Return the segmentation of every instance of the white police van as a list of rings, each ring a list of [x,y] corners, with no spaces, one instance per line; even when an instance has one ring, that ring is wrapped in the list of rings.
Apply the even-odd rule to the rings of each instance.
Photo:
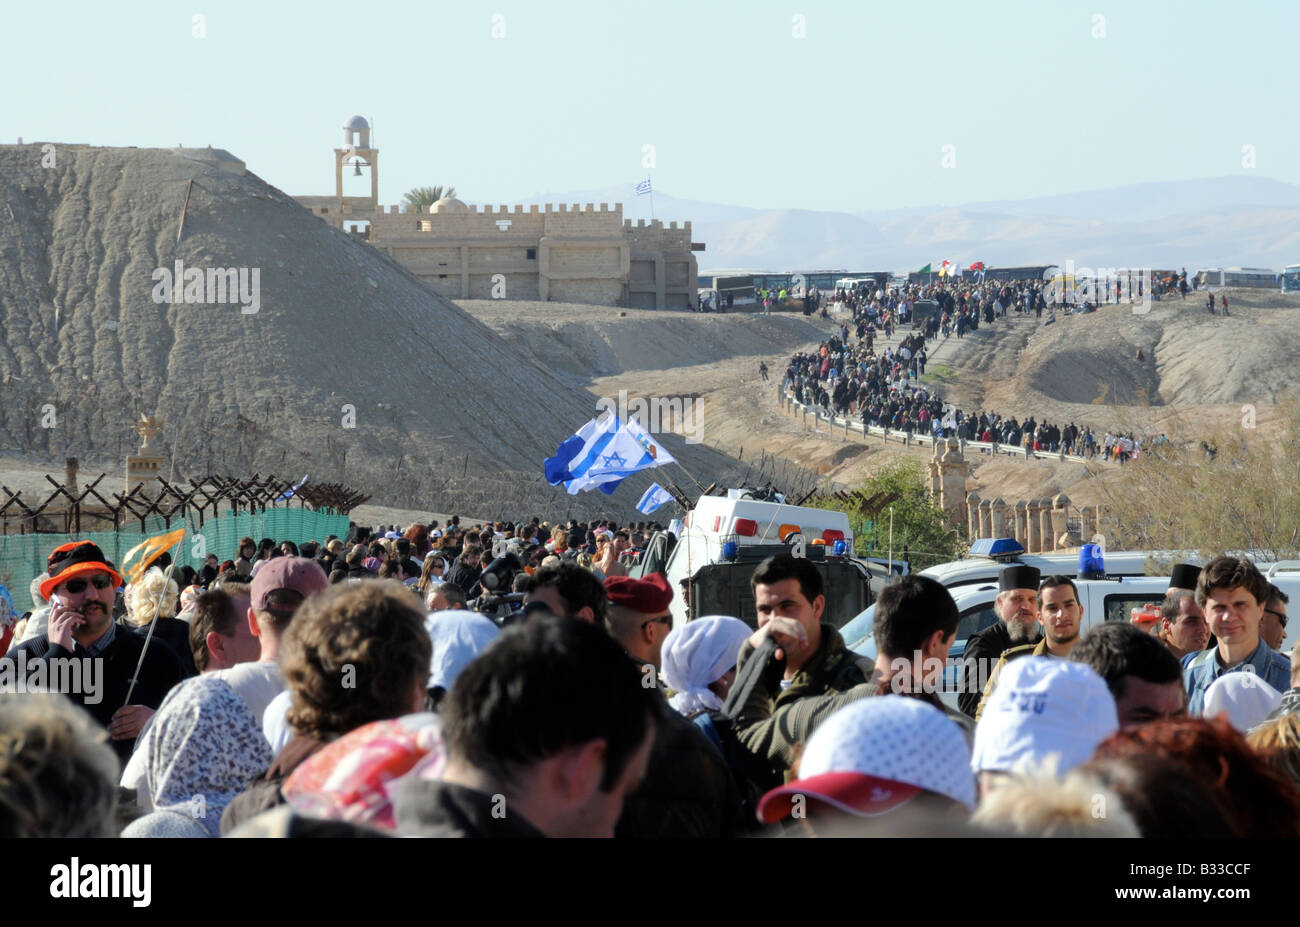
[[[955,593],[957,587],[997,581],[999,573],[1008,566],[1023,565],[1035,567],[1044,575],[1064,575],[1074,578],[1079,576],[1079,552],[1028,555],[1021,544],[1012,538],[979,539],[972,544],[969,558],[940,564],[922,571],[921,575],[935,579]],[[1146,575],[1146,562],[1158,552],[1146,551],[1103,552],[1106,575],[1121,577]]]
[[[1075,579],[1081,604],[1084,609],[1080,634],[1103,621],[1130,621],[1133,609],[1149,604],[1161,604],[1169,585],[1169,577],[1142,577]],[[958,610],[959,624],[944,674],[942,697],[946,703],[956,707],[962,655],[969,637],[1000,621],[995,602],[999,589],[997,581],[951,589]],[[870,623],[874,618],[874,606],[841,630],[849,649],[874,661],[878,655]]]
[[[791,505],[780,495],[730,488],[724,496],[704,495],[686,515],[677,543],[665,557],[657,537],[649,542],[641,568],[633,573],[663,572],[675,593],[670,609],[675,627],[703,614],[728,614],[755,624],[756,611],[748,580],[759,562],[774,553],[787,552],[810,559],[822,574],[827,593],[826,620],[837,626],[870,604],[873,574],[877,588],[887,579],[888,569],[852,557],[854,536],[846,513]],[[680,594],[682,580],[689,581],[691,600],[689,607]]]

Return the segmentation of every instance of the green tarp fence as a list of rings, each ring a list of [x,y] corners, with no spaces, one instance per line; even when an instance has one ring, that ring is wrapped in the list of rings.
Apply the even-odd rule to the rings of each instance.
[[[296,508],[284,508],[255,513],[224,514],[207,518],[200,529],[197,517],[188,518],[186,536],[172,554],[178,566],[200,567],[207,554],[215,553],[221,561],[235,558],[239,540],[246,535],[259,541],[266,536],[277,541],[290,540],[300,545],[310,540],[322,541],[331,534],[346,538],[349,527],[348,516]],[[29,589],[32,580],[45,571],[47,556],[57,547],[72,540],[90,540],[97,544],[111,561],[120,565],[125,554],[148,537],[179,527],[182,521],[174,518],[170,525],[159,516],[146,519],[145,531],[86,532],[80,535],[48,534],[0,535],[0,585],[7,587],[20,614],[33,608]]]

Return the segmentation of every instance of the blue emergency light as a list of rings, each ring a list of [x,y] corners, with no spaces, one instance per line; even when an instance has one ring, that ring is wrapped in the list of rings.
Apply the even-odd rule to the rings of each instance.
[[[1090,543],[1082,546],[1079,554],[1078,567],[1078,576],[1082,579],[1103,579],[1105,575],[1104,557],[1101,545]]]

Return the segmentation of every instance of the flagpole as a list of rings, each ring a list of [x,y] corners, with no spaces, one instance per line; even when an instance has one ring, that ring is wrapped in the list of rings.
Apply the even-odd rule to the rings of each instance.
[[[122,707],[130,704],[130,700],[139,677],[149,644],[152,639],[162,601],[172,577],[176,564],[175,558],[173,558],[164,575],[165,581],[161,587],[153,608],[153,617],[150,621],[135,672],[131,679],[127,694]],[[183,542],[185,535],[183,531],[181,538],[172,547],[176,546]],[[184,525],[184,531],[188,530],[188,520]]]
[[[706,488],[679,462],[674,456],[674,464],[680,468],[697,487],[702,494]]]

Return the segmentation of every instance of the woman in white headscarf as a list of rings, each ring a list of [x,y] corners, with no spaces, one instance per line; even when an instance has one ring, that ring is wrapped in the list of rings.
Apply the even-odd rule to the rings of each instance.
[[[224,808],[266,770],[275,758],[254,714],[227,682],[204,674],[177,686],[167,695],[136,747],[136,755],[144,754],[145,788],[154,812],[132,823],[123,832],[124,837],[176,836],[219,837],[219,824]]]
[[[669,702],[678,711],[689,718],[703,712],[721,711],[734,677],[734,671],[741,646],[754,630],[738,618],[723,616],[709,616],[700,618],[673,629],[666,638],[662,650],[662,674],[667,685],[674,693]]]

